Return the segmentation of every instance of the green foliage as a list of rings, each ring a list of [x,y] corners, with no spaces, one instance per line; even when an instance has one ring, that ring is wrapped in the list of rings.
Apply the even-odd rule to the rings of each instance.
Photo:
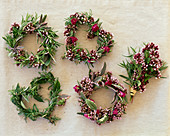
[[[104,65],[101,71],[101,75],[103,75],[105,73],[106,69],[106,62],[104,62]]]
[[[41,68],[42,70],[46,70],[51,67],[53,63],[52,60],[55,61],[54,57],[58,47],[61,45],[60,43],[54,40],[54,39],[58,37],[58,36],[55,31],[52,30],[52,28],[47,26],[47,22],[46,24],[45,21],[47,17],[47,15],[41,15],[40,18],[36,12],[35,16],[28,14],[27,14],[25,18],[23,16],[19,28],[12,26],[11,28],[12,30],[9,35],[8,33],[6,36],[2,37],[6,42],[8,46],[8,48],[7,49],[10,55],[10,57],[15,58],[15,64],[19,65],[22,67],[27,66],[28,68],[35,67]],[[31,53],[30,56],[27,51],[23,51],[25,52],[22,54],[20,54],[20,51],[24,50],[22,48],[21,50],[20,41],[29,33],[36,33],[37,35],[37,39],[41,39],[42,40],[37,40],[38,43],[40,43],[39,49],[41,46],[42,50],[41,50],[35,54]],[[32,56],[34,57],[33,60],[30,60],[31,55]],[[32,24],[31,28],[29,25],[31,25]],[[28,30],[27,27],[30,27]]]
[[[130,48],[130,49],[128,47],[128,51],[129,55],[128,56],[124,56],[130,59],[130,62],[129,60],[123,61],[118,65],[121,67],[126,69],[128,76],[121,75],[119,76],[123,77],[126,81],[123,81],[131,87],[136,86],[138,87],[136,91],[139,91],[140,90],[139,86],[141,85],[141,81],[139,79],[142,75],[143,77],[142,73],[143,69],[142,68],[142,64],[136,64],[135,59],[134,61],[133,56],[137,53],[136,49],[135,49],[131,47]],[[153,70],[152,66],[149,65],[147,70],[144,76],[144,83],[148,82],[149,79],[153,77],[156,77],[157,75],[157,73]],[[145,50],[144,55],[144,62],[147,64],[149,64],[151,59],[149,56],[150,55],[148,50]],[[159,70],[161,71],[167,68],[166,63],[162,61],[163,65]],[[134,71],[135,71],[137,76],[136,75],[135,80],[133,80]],[[139,47],[139,51],[140,53],[140,49]],[[127,80],[129,82],[126,82]],[[131,51],[129,50],[131,49]],[[148,72],[149,71],[151,72]]]
[[[97,110],[97,107],[95,103],[89,99],[86,99],[85,101],[88,106],[91,110]]]
[[[105,115],[100,119],[96,121],[100,124],[104,123],[108,120],[108,116],[106,115]]]
[[[30,83],[30,86],[26,88],[24,87],[20,87],[20,85],[18,83],[15,89],[9,90],[10,94],[12,95],[11,100],[13,104],[17,106],[17,110],[19,111],[18,115],[24,115],[25,117],[25,121],[28,117],[29,118],[34,121],[38,119],[37,118],[41,117],[46,119],[49,120],[50,123],[55,124],[55,121],[61,119],[55,116],[52,116],[52,112],[53,112],[56,105],[60,106],[65,104],[66,100],[65,98],[61,98],[59,94],[62,90],[60,88],[60,84],[57,78],[56,80],[51,72],[41,72],[39,77],[34,78]],[[24,104],[23,99],[29,102],[29,98],[32,97],[38,101],[40,102],[44,102],[44,100],[40,94],[38,92],[41,87],[40,86],[41,84],[45,84],[43,83],[50,83],[50,85],[49,89],[51,89],[50,92],[50,97],[48,107],[43,110],[44,111],[39,111],[39,110],[35,103],[32,108],[27,108]]]

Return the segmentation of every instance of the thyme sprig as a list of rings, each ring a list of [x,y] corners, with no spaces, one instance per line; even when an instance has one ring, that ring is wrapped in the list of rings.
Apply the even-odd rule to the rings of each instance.
[[[20,87],[19,82],[16,87],[11,90],[9,90],[10,94],[12,95],[11,100],[13,104],[17,106],[17,110],[19,111],[18,115],[23,115],[25,118],[26,121],[28,117],[29,118],[33,121],[36,121],[38,117],[39,118],[44,118],[48,120],[49,120],[50,123],[55,124],[56,121],[61,119],[60,118],[52,115],[53,112],[56,106],[61,106],[65,104],[68,97],[68,96],[65,95],[63,99],[63,96],[58,94],[62,91],[60,87],[60,83],[58,79],[55,78],[51,72],[41,72],[39,77],[34,78],[30,83],[30,86],[28,87]],[[29,98],[32,97],[38,101],[40,102],[44,102],[46,100],[48,101],[48,107],[43,109],[42,111],[39,110],[36,104],[34,104],[32,108],[27,108],[24,103],[24,101],[28,102],[29,104]],[[41,84],[46,84],[44,83],[48,83],[51,85],[47,88],[50,89],[49,98],[49,99],[44,99],[39,93],[40,88],[41,90]]]

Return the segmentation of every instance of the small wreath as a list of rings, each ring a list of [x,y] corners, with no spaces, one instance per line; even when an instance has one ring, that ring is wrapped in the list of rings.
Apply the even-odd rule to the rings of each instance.
[[[112,77],[112,73],[109,72],[105,73],[106,65],[105,63],[104,66],[101,71],[102,72],[92,72],[90,69],[89,73],[89,77],[82,78],[84,79],[77,83],[79,84],[74,86],[75,91],[80,95],[78,102],[79,101],[81,108],[81,112],[77,113],[87,118],[96,122],[96,123],[100,125],[103,123],[109,123],[117,119],[121,119],[121,116],[124,114],[127,107],[127,100],[126,96],[127,92],[127,88],[126,90],[123,85],[119,83],[119,82],[116,78]],[[95,103],[94,100],[90,99],[90,97],[93,91],[95,91],[99,88],[101,88],[104,87],[107,89],[110,89],[114,91],[114,97],[112,102],[113,106],[105,109],[101,108],[102,107],[98,108],[97,107]]]
[[[56,121],[61,119],[55,116],[52,116],[52,112],[53,112],[56,106],[61,106],[65,105],[66,101],[69,97],[68,95],[60,95],[58,94],[62,91],[60,88],[60,84],[58,80],[59,79],[54,78],[53,74],[50,72],[43,72],[38,74],[40,74],[40,77],[37,77],[33,79],[30,83],[30,86],[26,88],[27,87],[20,87],[19,82],[16,87],[15,89],[9,90],[12,96],[11,99],[12,103],[17,106],[17,110],[20,112],[17,114],[22,115],[20,114],[24,115],[25,119],[29,118],[33,121],[35,121],[40,117],[47,119],[50,123],[55,124],[55,120]],[[45,83],[50,83],[50,85],[48,89],[52,89],[50,91],[50,97],[49,101],[47,98],[48,103],[48,107],[43,110],[44,111],[39,111],[39,110],[36,105],[37,104],[34,104],[32,110],[31,108],[27,108],[24,104],[24,100],[25,101],[29,102],[29,98],[32,97],[38,101],[40,102],[44,102],[44,100],[40,94],[38,92],[41,88],[40,84],[44,84]]]
[[[111,52],[110,49],[113,46],[114,40],[112,40],[113,36],[110,32],[107,32],[101,28],[101,24],[103,23],[99,23],[99,19],[98,18],[95,22],[94,19],[92,16],[92,12],[90,10],[90,13],[84,12],[86,13],[79,13],[77,12],[66,19],[65,25],[66,25],[64,34],[67,38],[66,39],[66,52],[63,58],[67,58],[68,60],[73,61],[77,63],[84,61],[86,65],[87,63],[88,65],[91,64],[91,65],[107,53]],[[84,24],[88,26],[90,28],[86,31],[88,32],[87,37],[88,39],[92,39],[96,36],[98,37],[97,42],[98,45],[96,50],[94,50],[88,51],[86,48],[86,52],[83,48],[80,48],[78,43],[77,42],[78,39],[75,36],[77,30],[80,25],[84,25]]]
[[[6,48],[10,54],[8,55],[14,59],[17,66],[28,66],[29,68],[32,67],[42,68],[42,70],[46,69],[51,67],[52,61],[53,60],[55,61],[54,57],[56,50],[60,45],[61,44],[54,40],[54,38],[59,37],[57,36],[55,31],[53,31],[51,27],[45,26],[48,24],[45,22],[47,15],[41,15],[39,18],[37,14],[35,14],[35,16],[27,14],[25,19],[22,17],[21,25],[14,23],[10,29],[9,34],[8,34],[4,37],[3,38],[9,46]],[[36,33],[39,40],[40,39],[41,39],[40,45],[38,50],[36,54],[30,53],[32,54],[27,54],[29,53],[25,50],[24,50],[22,46],[20,46],[20,42],[29,32],[29,34]],[[37,40],[38,43],[40,41],[38,40]]]
[[[120,76],[126,79],[125,83],[129,85],[130,87],[130,92],[131,98],[130,98],[133,103],[134,94],[138,91],[143,92],[146,90],[146,86],[149,82],[149,79],[153,77],[158,78],[165,78],[161,76],[161,71],[167,68],[166,63],[159,58],[159,47],[153,43],[147,43],[149,44],[144,44],[145,47],[143,47],[141,52],[139,48],[139,52],[138,52],[133,48],[131,46],[131,48],[133,52],[131,53],[129,49],[129,56],[124,56],[130,58],[130,61],[122,61],[124,62],[120,63],[120,66],[126,69],[128,74],[128,77],[121,75]],[[129,83],[127,82],[126,81],[129,81]]]

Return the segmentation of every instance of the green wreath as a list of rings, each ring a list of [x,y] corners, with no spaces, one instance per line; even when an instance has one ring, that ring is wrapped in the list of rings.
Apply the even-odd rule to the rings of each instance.
[[[8,55],[14,59],[17,66],[24,66],[41,68],[43,70],[51,67],[52,61],[52,60],[55,61],[54,57],[56,50],[60,45],[61,44],[54,40],[54,38],[58,37],[58,36],[55,31],[53,31],[51,27],[48,27],[46,22],[45,22],[47,15],[42,15],[39,17],[36,13],[35,16],[27,14],[25,20],[23,16],[22,18],[21,25],[14,23],[10,29],[9,34],[8,34],[4,37],[3,38],[9,46],[6,48],[10,54]],[[30,53],[32,54],[27,54],[29,53],[25,50],[23,48],[20,44],[20,41],[28,34],[33,34],[31,33],[36,33],[38,38],[37,42],[39,42],[40,44],[39,49],[38,49],[36,54]],[[42,42],[39,41],[40,38]],[[40,48],[41,46],[41,50]]]
[[[108,53],[111,52],[111,47],[113,46],[114,40],[112,40],[113,36],[111,33],[106,31],[101,28],[101,21],[100,23],[98,18],[95,22],[90,9],[90,13],[84,12],[86,13],[79,13],[77,12],[66,19],[65,25],[66,25],[64,34],[66,37],[66,52],[63,58],[67,58],[68,60],[73,61],[77,63],[79,63],[83,61],[85,62],[85,64],[89,65],[89,64],[93,66],[93,63],[97,61],[99,59],[104,56]],[[78,39],[75,36],[77,30],[80,25],[86,25],[89,27],[87,31],[88,32],[87,37],[88,39],[92,39],[97,36],[98,37],[97,41],[97,45],[96,50],[93,50],[89,51],[79,47],[79,45],[77,42]]]
[[[30,86],[28,87],[20,87],[19,82],[16,87],[15,89],[9,90],[12,96],[11,99],[12,103],[17,106],[17,110],[19,111],[18,115],[24,115],[25,119],[29,118],[34,121],[36,121],[39,117],[47,119],[50,123],[55,124],[55,120],[56,121],[61,119],[55,116],[52,116],[52,112],[53,112],[56,106],[61,106],[65,104],[66,103],[66,99],[70,97],[67,95],[60,95],[58,94],[62,91],[60,88],[60,82],[55,78],[51,72],[41,72],[39,77],[34,78],[30,83]],[[50,83],[50,85],[48,89],[52,89],[50,91],[50,99],[46,101],[48,101],[48,107],[46,108],[42,111],[40,111],[36,105],[35,103],[32,108],[27,108],[25,105],[23,100],[29,102],[29,98],[32,97],[38,101],[40,102],[44,102],[44,101],[43,97],[37,92],[41,89],[41,84],[45,84],[43,83]]]

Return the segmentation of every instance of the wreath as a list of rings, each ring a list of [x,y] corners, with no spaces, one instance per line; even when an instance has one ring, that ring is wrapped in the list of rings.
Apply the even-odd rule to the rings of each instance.
[[[61,44],[56,41],[53,39],[59,36],[55,34],[57,33],[51,29],[53,28],[47,26],[47,23],[45,22],[47,15],[42,15],[39,17],[36,13],[35,16],[27,14],[25,20],[23,16],[22,19],[22,20],[20,25],[16,23],[12,24],[12,25],[8,34],[4,37],[3,38],[6,42],[8,45],[8,47],[6,48],[9,53],[9,56],[13,58],[14,59],[17,66],[24,66],[41,68],[43,70],[51,67],[52,61],[52,60],[55,61],[54,57],[56,50],[60,45]],[[39,49],[38,49],[36,54],[30,53],[32,54],[28,54],[28,52],[22,48],[24,48],[24,47],[20,45],[20,41],[22,41],[24,37],[28,34],[34,34],[32,33],[36,33],[37,37],[37,42],[40,43]]]
[[[139,48],[139,52],[137,52],[134,48],[130,47],[132,51],[132,54],[128,48],[129,56],[125,56],[131,59],[129,60],[131,61],[124,61],[121,63],[120,64],[121,67],[125,68],[129,76],[119,75],[127,80],[125,81],[124,82],[130,86],[130,89],[131,101],[133,101],[134,96],[137,91],[143,92],[146,90],[146,86],[149,82],[149,79],[153,77],[158,78],[165,78],[161,76],[161,71],[167,68],[166,63],[162,60],[159,57],[159,47],[153,43],[147,43],[149,44],[144,44],[145,47],[143,47],[141,52]],[[130,82],[125,82],[128,81]]]
[[[61,106],[65,105],[66,101],[69,97],[68,95],[60,95],[58,94],[62,91],[60,88],[60,82],[55,78],[51,72],[41,72],[39,77],[34,78],[30,83],[30,86],[28,87],[20,87],[19,82],[16,87],[15,89],[9,90],[12,96],[11,99],[12,103],[17,106],[17,110],[19,111],[18,115],[24,115],[26,121],[28,117],[29,118],[33,121],[36,121],[38,117],[39,118],[44,118],[48,120],[49,120],[50,123],[55,124],[55,120],[56,121],[61,119],[55,116],[52,116],[52,114],[56,106]],[[46,108],[42,111],[40,111],[36,105],[35,103],[32,108],[27,108],[24,103],[24,101],[29,102],[29,98],[32,97],[39,102],[44,102],[44,100],[47,100],[48,102],[48,107]],[[52,89],[50,91],[50,98],[48,99],[43,99],[43,98],[39,93],[40,88],[41,90],[41,84],[45,84],[43,83],[49,83],[50,85],[48,89]]]
[[[106,63],[105,63],[101,71],[102,72],[94,72],[91,70],[89,70],[89,77],[86,77],[81,80],[81,82],[74,86],[75,92],[77,92],[80,96],[78,101],[81,107],[81,112],[77,113],[91,120],[96,122],[99,126],[100,125],[105,122],[108,123],[117,119],[121,119],[121,116],[124,114],[127,107],[127,100],[126,96],[127,92],[127,88],[126,90],[123,85],[119,83],[118,79],[112,77],[112,73],[109,72],[105,73],[106,67]],[[100,88],[102,88],[105,87],[106,89],[110,89],[114,91],[114,95],[113,100],[112,102],[113,106],[104,109],[100,107],[101,108],[97,108],[97,107],[94,100],[90,99],[90,97],[93,91],[95,91]]]
[[[89,65],[89,64],[93,66],[94,61],[95,62],[103,56],[104,56],[108,53],[111,52],[110,49],[113,46],[114,40],[112,40],[113,36],[110,32],[107,32],[101,28],[101,21],[100,23],[98,18],[95,22],[94,19],[92,16],[92,12],[90,10],[90,13],[84,12],[86,13],[79,13],[77,12],[66,19],[65,25],[66,25],[64,34],[66,37],[66,41],[65,39],[66,45],[66,52],[63,58],[67,58],[68,60],[73,61],[77,63],[79,63],[83,61],[85,62],[85,64]],[[88,39],[92,39],[97,36],[98,37],[97,42],[98,45],[95,50],[88,51],[87,49],[80,48],[78,42],[77,44],[78,39],[75,36],[77,30],[80,25],[84,25],[84,24],[88,26],[88,28],[87,33],[88,31],[87,37]]]

